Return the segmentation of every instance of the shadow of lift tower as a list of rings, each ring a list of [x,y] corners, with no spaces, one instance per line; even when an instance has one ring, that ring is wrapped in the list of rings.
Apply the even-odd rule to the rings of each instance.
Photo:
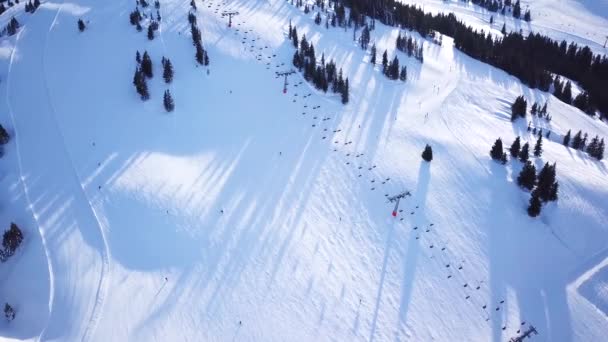
[[[529,329],[524,332],[521,336],[511,338],[509,341],[510,342],[521,342],[527,337],[532,338],[532,333],[535,333],[533,334],[538,335],[538,333],[534,326],[530,325]]]

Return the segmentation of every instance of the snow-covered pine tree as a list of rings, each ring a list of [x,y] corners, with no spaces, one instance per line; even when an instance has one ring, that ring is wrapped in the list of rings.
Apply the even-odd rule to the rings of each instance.
[[[534,190],[532,193],[527,211],[529,216],[532,217],[536,217],[540,214],[542,206],[542,204],[537,193]]]
[[[529,144],[526,142],[520,151],[519,156],[519,160],[523,163],[525,163],[529,158]]]
[[[433,157],[433,154],[431,146],[427,144],[425,147],[425,148],[422,153],[422,159],[428,162],[432,161]]]
[[[534,165],[533,165],[531,161],[527,161],[519,174],[517,179],[517,183],[519,186],[529,190],[533,189],[536,182],[536,169]]]
[[[521,148],[520,138],[518,135],[514,141],[511,146],[510,149],[510,153],[513,158],[517,158],[519,155]]]
[[[542,134],[540,134],[535,145],[534,150],[534,156],[536,157],[540,157],[542,154],[542,141],[543,137]]]
[[[175,106],[174,103],[173,99],[169,90],[166,90],[164,94],[163,101],[164,107],[167,112],[171,112],[173,111]]]

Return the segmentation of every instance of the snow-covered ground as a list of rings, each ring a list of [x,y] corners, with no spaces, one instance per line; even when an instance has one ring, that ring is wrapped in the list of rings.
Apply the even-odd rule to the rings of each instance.
[[[1,325],[1,338],[62,341],[308,341],[406,341],[507,341],[532,323],[539,332],[533,341],[602,341],[608,328],[607,311],[608,165],[553,141],[545,141],[543,157],[534,160],[538,169],[546,162],[556,162],[561,200],[544,207],[540,218],[532,219],[525,214],[529,196],[514,183],[522,164],[515,160],[503,166],[491,161],[488,150],[498,136],[508,145],[518,135],[533,144],[524,120],[510,122],[510,104],[521,93],[530,101],[548,102],[553,121],[534,123],[558,136],[570,129],[608,137],[608,126],[547,94],[523,86],[516,78],[457,52],[448,37],[441,47],[426,41],[424,65],[393,49],[398,30],[378,25],[371,35],[380,53],[386,49],[408,66],[408,82],[388,81],[352,39],[352,31],[314,25],[314,11],[306,15],[285,1],[198,1],[197,17],[211,61],[209,68],[196,67],[187,18],[190,0],[162,0],[160,34],[152,41],[128,23],[134,1],[47,1],[33,14],[19,14],[24,27],[13,38],[2,38],[0,49],[0,90],[0,121],[14,136],[0,164],[3,228],[13,220],[25,228],[26,242],[18,254],[1,268],[3,299],[16,304],[17,319]],[[314,43],[315,51],[342,66],[351,86],[350,103],[344,107],[337,96],[314,91],[299,75],[291,76],[287,94],[282,93],[283,81],[273,73],[290,68],[294,48],[285,38],[289,20]],[[154,63],[154,78],[148,82],[152,99],[141,103],[132,84],[136,50],[149,52]],[[577,30],[605,19],[592,6],[566,15],[585,17]],[[394,219],[386,196],[406,190],[413,195],[401,202],[402,212]],[[161,56],[170,57],[176,73],[170,87],[162,82]],[[167,87],[172,92],[177,109],[168,115],[162,108],[162,94]],[[428,164],[419,157],[426,142],[433,146],[434,160]],[[232,29],[220,15],[223,10],[238,10]],[[89,23],[86,32],[76,30],[78,17]]]

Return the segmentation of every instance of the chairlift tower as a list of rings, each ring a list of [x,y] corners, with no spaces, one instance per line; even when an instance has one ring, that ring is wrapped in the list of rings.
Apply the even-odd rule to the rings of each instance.
[[[287,77],[295,73],[295,70],[292,69],[287,71],[281,72],[276,72],[277,78],[283,76],[284,76],[284,85],[283,92],[284,94],[287,93],[287,86],[288,84]]]
[[[221,13],[222,17],[224,17],[228,16],[229,18],[228,28],[229,27],[231,27],[232,19],[232,17],[239,14],[239,12],[235,11],[225,11]]]
[[[388,197],[388,201],[392,203],[393,202],[395,202],[395,206],[393,212],[392,211],[392,216],[395,217],[397,216],[399,203],[401,199],[406,197],[407,196],[411,196],[411,194],[409,191],[405,191],[403,192],[391,197]]]

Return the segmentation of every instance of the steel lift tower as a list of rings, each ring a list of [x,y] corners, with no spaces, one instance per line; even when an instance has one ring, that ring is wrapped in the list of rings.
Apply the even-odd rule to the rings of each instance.
[[[284,72],[276,72],[277,78],[283,76],[284,76],[284,84],[283,93],[285,94],[287,91],[287,86],[288,84],[287,77],[295,73],[295,70],[292,69]]]
[[[222,17],[224,17],[228,16],[229,18],[228,28],[229,27],[231,27],[232,19],[232,17],[239,14],[239,12],[235,11],[225,11],[221,13]]]

